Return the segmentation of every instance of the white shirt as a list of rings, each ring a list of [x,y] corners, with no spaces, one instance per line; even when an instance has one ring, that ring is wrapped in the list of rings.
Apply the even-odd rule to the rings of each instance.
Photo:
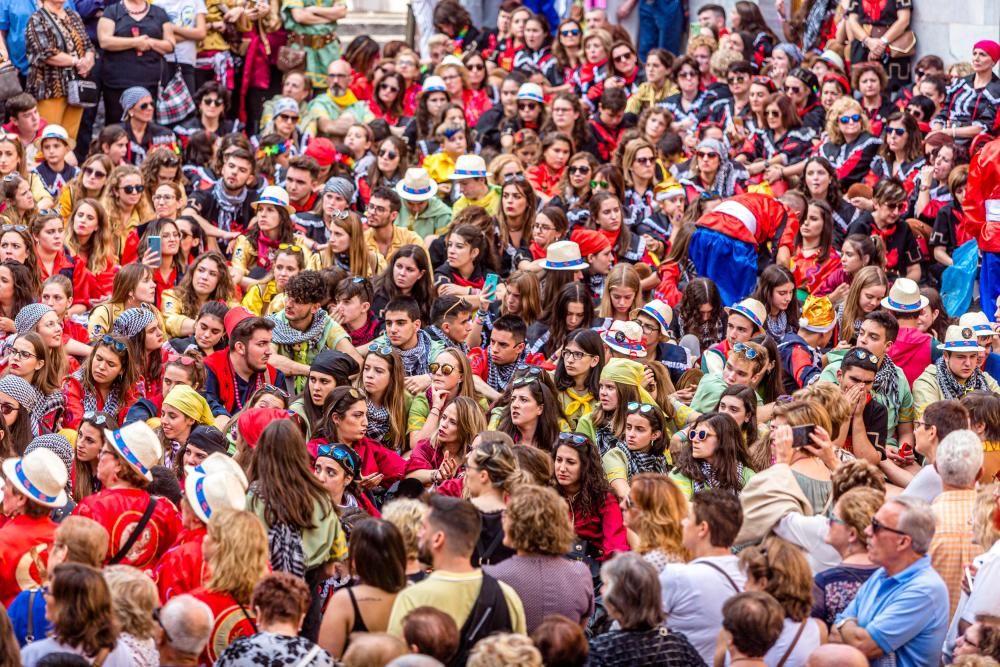
[[[204,0],[155,0],[155,4],[163,9],[168,14],[172,25],[183,28],[194,28],[197,14],[207,15],[207,9]],[[173,57],[167,56],[167,61],[190,65],[194,65],[196,61],[197,49],[197,41],[183,39],[176,35],[176,43]]]
[[[65,645],[50,637],[30,643],[21,649],[21,658],[23,667],[35,667],[40,659],[52,653],[64,652],[82,655],[81,650]],[[130,667],[134,665],[133,655],[123,642],[116,642],[114,650],[109,653],[103,663],[103,667]],[[88,657],[88,662],[93,662]]]
[[[683,632],[708,665],[713,663],[716,640],[722,625],[722,606],[728,598],[742,591],[746,582],[745,574],[739,568],[737,555],[697,558],[686,564],[668,564],[660,574],[663,606],[667,616],[666,626],[671,630]],[[739,586],[739,591],[718,571],[704,562],[709,562],[721,568]]]
[[[939,475],[932,465],[925,465],[914,477],[904,490],[903,495],[920,498],[929,503],[933,502],[943,491],[943,484]]]
[[[995,591],[1000,584],[1000,541],[997,541],[989,550],[973,559],[977,573],[973,582],[973,594],[976,598],[978,609],[970,604],[973,598],[962,590],[959,602],[951,622],[945,642],[943,654],[947,663],[951,663],[958,632],[959,621],[963,620],[969,623],[974,623],[976,613],[986,613],[993,616],[1000,615],[997,607]],[[993,610],[984,604],[992,602]]]
[[[790,513],[785,515],[773,529],[778,536],[802,548],[814,575],[818,573],[839,565],[842,559],[836,550],[824,541],[829,527],[827,517],[822,515],[807,516],[797,513]]]

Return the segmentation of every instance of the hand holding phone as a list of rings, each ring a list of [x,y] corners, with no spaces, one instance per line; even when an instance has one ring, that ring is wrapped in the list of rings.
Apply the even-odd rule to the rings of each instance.
[[[489,273],[485,278],[483,286],[480,293],[482,298],[492,301],[495,298],[497,285],[498,285],[499,277],[496,273]]]
[[[815,429],[815,424],[806,424],[798,426],[792,426],[792,447],[796,449],[800,449],[812,444],[811,436]]]

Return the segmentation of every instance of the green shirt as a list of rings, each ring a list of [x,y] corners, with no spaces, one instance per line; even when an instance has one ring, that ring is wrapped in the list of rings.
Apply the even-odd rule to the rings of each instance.
[[[323,350],[335,350],[340,341],[345,340],[350,341],[349,336],[340,324],[328,316],[320,343],[315,345],[307,342],[289,345],[281,344],[273,344],[276,352],[298,363],[309,366],[314,358]],[[300,393],[306,388],[307,376],[295,376],[294,381],[296,393]],[[272,320],[287,324],[286,313],[282,311],[271,316]]]
[[[331,501],[326,512],[318,503],[314,506],[311,519],[314,527],[301,532],[303,552],[305,561],[304,565],[307,570],[331,561],[343,561],[348,553],[347,543],[342,526]],[[251,490],[247,497],[247,509],[255,514],[265,526],[270,527],[266,519],[264,501]]]
[[[428,206],[417,216],[413,217],[405,202],[401,207],[395,225],[412,231],[425,241],[428,236],[441,233],[452,221],[452,211],[442,200],[435,196],[427,201]]]

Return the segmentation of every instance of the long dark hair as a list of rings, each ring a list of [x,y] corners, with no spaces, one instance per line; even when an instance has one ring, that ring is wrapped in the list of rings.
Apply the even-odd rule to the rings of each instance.
[[[806,160],[803,172],[803,187],[805,190],[805,194],[810,195],[808,191],[808,187],[805,183],[804,175],[811,164],[817,164],[828,174],[829,180],[825,201],[834,211],[838,211],[844,203],[843,194],[839,178],[836,170],[833,166],[826,158],[819,156],[813,156]]]
[[[807,210],[806,214],[808,215],[808,207],[813,206],[819,210],[823,221],[823,225],[819,241],[819,253],[816,258],[817,266],[821,266],[826,263],[830,256],[832,245],[834,226],[833,215],[833,211],[828,203],[823,200],[812,199],[807,204]],[[803,242],[801,227],[795,238],[795,247],[801,247]]]
[[[270,423],[261,434],[250,461],[248,477],[254,486],[254,493],[263,504],[264,518],[269,525],[286,524],[305,530],[316,527],[313,520],[314,508],[318,505],[322,508],[324,518],[333,511],[332,499],[313,472],[308,450],[300,430],[291,420],[283,419]]]
[[[738,494],[742,490],[743,482],[737,463],[741,463],[746,468],[751,468],[751,460],[740,427],[729,414],[712,411],[701,415],[691,425],[691,430],[698,430],[699,425],[706,424],[714,430],[717,438],[718,444],[711,463],[713,473],[721,489],[728,490]],[[693,481],[704,484],[708,481],[701,468],[700,462],[693,458],[693,447],[683,447],[678,454],[673,470]]]
[[[573,283],[565,286],[559,296],[553,309],[553,314],[549,321],[549,338],[542,350],[546,357],[550,357],[556,350],[562,347],[569,332],[566,321],[569,303],[579,303],[583,305],[583,318],[579,328],[589,329],[594,317],[594,308],[591,296],[586,288],[579,283]]]
[[[280,221],[278,231],[278,242],[284,244],[293,244],[294,240],[294,226],[292,222],[290,213],[284,207],[278,206],[273,206],[279,215]],[[250,244],[250,247],[256,251],[258,247],[258,241],[261,233],[258,224],[255,220],[247,231],[246,237]]]
[[[120,399],[124,399],[130,388],[135,386],[138,380],[139,373],[136,362],[133,358],[128,341],[118,336],[111,336],[114,344],[107,344],[103,342],[103,337],[96,341],[89,356],[82,364],[81,383],[85,393],[95,394],[96,390],[91,369],[92,363],[97,351],[102,347],[118,357],[122,366],[118,376],[112,383],[110,391],[116,393]],[[116,349],[114,343],[121,344],[122,350]]]
[[[603,204],[609,200],[615,201],[618,205],[621,217],[621,224],[616,242],[613,248],[614,253],[617,258],[621,259],[630,248],[632,240],[632,233],[625,221],[626,213],[622,198],[608,191],[601,191],[592,194],[588,202],[588,208],[590,215],[590,224],[593,229],[601,230],[598,221],[598,215]]]
[[[757,395],[753,388],[742,384],[728,385],[720,397],[719,404],[722,398],[731,396],[737,398],[742,402],[744,411],[748,414],[747,420],[739,425],[740,429],[744,436],[744,443],[748,448],[756,441],[757,437],[758,424],[757,419]],[[715,410],[719,411],[719,406],[717,403]]]
[[[703,349],[709,347],[717,342],[723,313],[721,296],[717,287],[713,281],[703,278],[696,278],[688,283],[684,288],[678,310],[678,314],[683,327],[680,333],[682,336],[689,334],[698,338]],[[712,309],[708,323],[702,323],[700,307],[706,304],[711,305]]]
[[[93,658],[104,649],[110,650],[115,647],[118,635],[114,618],[110,588],[99,570],[81,563],[65,562],[56,566],[51,573],[50,587],[54,604],[49,605],[50,613],[53,613],[53,636],[58,642],[81,650],[84,655]]]
[[[591,369],[587,379],[586,385],[592,396],[597,397],[599,391],[600,375],[604,365],[603,355],[604,347],[600,335],[592,329],[586,327],[571,332],[566,336],[563,348],[572,342],[579,346],[583,351],[597,357],[599,361],[597,365]],[[554,374],[554,380],[558,389],[563,390],[575,387],[575,381],[567,372],[563,358],[559,357]]]
[[[764,33],[776,43],[780,41],[778,37],[767,24],[763,17],[760,9],[755,3],[745,0],[741,0],[735,3],[735,12],[740,16],[740,31],[745,31],[751,33],[755,38],[760,33]]]
[[[389,135],[382,140],[379,144],[376,153],[381,150],[381,145],[386,142],[390,142],[399,155],[399,161],[396,174],[404,174],[409,166],[409,147],[403,139],[394,135]],[[387,176],[391,176],[382,173],[378,166],[378,161],[376,158],[372,163],[368,170],[366,177],[371,191],[384,184]],[[394,76],[402,78],[399,74]]]
[[[572,138],[574,146],[579,150],[590,143],[593,137],[589,123],[589,114],[584,110],[580,99],[576,94],[569,92],[561,92],[554,96],[548,106],[550,110],[556,101],[562,100],[571,103],[579,113],[572,129]],[[542,126],[540,131],[543,136],[557,131],[550,112],[548,118]]]
[[[428,110],[427,103],[428,98],[434,94],[442,94],[448,97],[448,92],[436,90],[434,91],[422,91],[418,97],[417,107],[413,122],[416,128],[416,140],[419,141],[434,138],[434,130],[443,117],[447,107],[442,108],[441,114],[436,117]]]
[[[783,266],[778,264],[772,264],[763,270],[759,276],[752,298],[761,302],[764,306],[768,317],[771,317],[771,302],[774,291],[779,286],[790,283],[794,286],[795,280],[791,272]],[[800,313],[798,300],[793,297],[785,311],[788,322],[793,328],[797,328]]]
[[[580,458],[580,491],[573,497],[568,496],[566,490],[558,484],[557,480],[553,477],[552,483],[560,494],[567,500],[574,512],[584,516],[599,516],[601,509],[606,501],[610,486],[603,468],[597,446],[587,436],[573,435],[582,437],[583,442],[574,442],[575,438],[559,439],[555,441],[553,449],[553,461],[560,446],[566,446],[576,451]]]
[[[405,79],[402,75],[396,72],[387,72],[373,82],[372,100],[384,114],[390,115],[399,118],[403,116],[403,100],[407,88]],[[379,88],[381,84],[390,78],[395,80],[399,89],[395,99],[389,108],[386,108],[379,96]]]
[[[195,319],[200,311],[199,298],[193,287],[194,275],[197,269],[204,261],[212,260],[217,264],[219,276],[216,287],[211,294],[205,297],[203,305],[213,301],[228,303],[236,298],[236,290],[231,278],[225,258],[218,251],[208,251],[200,255],[186,268],[184,276],[175,289],[175,293],[180,301],[182,308],[181,312],[186,316]]]
[[[19,262],[12,260],[6,260],[0,266],[6,267],[10,271],[13,284],[13,292],[10,312],[5,314],[11,319],[24,308],[35,301],[33,289],[35,278],[31,269]]]
[[[413,285],[411,296],[420,305],[423,321],[430,321],[429,314],[436,296],[434,285],[433,271],[426,250],[420,246],[409,244],[401,247],[391,256],[385,270],[374,279],[374,291],[385,297],[387,303],[401,297],[405,296],[394,282],[393,277],[393,269],[397,261],[402,258],[411,258],[419,270],[424,271],[424,276]],[[382,315],[376,312],[377,317]]]
[[[752,337],[751,342],[758,344],[767,350],[768,356],[768,363],[771,367],[764,374],[758,385],[757,389],[764,399],[765,404],[775,402],[784,392],[783,371],[776,342],[769,334],[765,333]]]
[[[351,407],[359,402],[364,403],[367,411],[366,397],[363,391],[354,387],[346,386],[341,386],[333,389],[326,399],[326,408],[317,435],[332,443],[342,442],[337,432],[337,428],[332,417],[336,416],[343,417]],[[353,445],[353,443],[347,442],[343,444]]]
[[[518,389],[527,389],[536,403],[543,407],[542,413],[537,419],[534,436],[535,445],[540,448],[551,448],[556,441],[560,432],[559,420],[561,413],[560,406],[556,398],[548,386],[544,382],[533,380],[512,388],[512,391]],[[514,439],[520,437],[520,431],[511,418],[511,404],[508,400],[502,411],[499,424],[497,429]]]

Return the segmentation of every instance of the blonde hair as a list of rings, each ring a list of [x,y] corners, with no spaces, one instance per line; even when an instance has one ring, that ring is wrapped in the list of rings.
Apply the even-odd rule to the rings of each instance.
[[[652,153],[654,160],[657,156],[657,150],[651,142],[643,137],[639,137],[631,140],[626,144],[622,158],[622,164],[621,169],[623,173],[625,185],[630,188],[634,187],[631,176],[631,168],[634,164],[637,153],[643,149],[649,149]],[[650,185],[655,185],[656,180],[655,173],[652,179]]]
[[[335,225],[347,233],[350,239],[348,253],[350,272],[352,276],[370,279],[374,278],[377,262],[377,257],[368,247],[364,239],[364,232],[360,218],[354,211],[348,211],[346,217],[342,218],[333,217],[329,224]],[[322,250],[321,257],[324,266],[334,266],[334,254],[329,246]]]
[[[885,494],[875,489],[864,487],[855,487],[844,493],[838,500],[835,509],[839,507],[839,515],[845,526],[854,530],[859,544],[864,547],[868,546],[865,530],[871,523],[872,518],[885,501]]]
[[[268,574],[269,547],[267,534],[263,524],[257,516],[249,511],[223,510],[213,512],[207,526],[207,533],[217,547],[207,563],[210,573],[206,588],[211,590],[229,593],[241,604],[249,606],[254,587],[260,579]]]
[[[823,406],[829,416],[832,430],[828,431],[832,441],[837,441],[841,432],[847,425],[852,413],[852,408],[838,385],[827,381],[818,381],[793,393],[795,399],[814,401]]]
[[[613,41],[611,34],[602,28],[599,28],[586,33],[580,44],[581,50],[581,54],[585,51],[587,43],[592,40],[596,39],[601,42],[605,52],[606,57],[610,58]]]
[[[715,39],[711,34],[700,33],[689,38],[686,51],[686,56],[693,58],[696,50],[702,47],[708,47],[710,51],[715,52],[717,48],[717,43]]]
[[[865,319],[860,307],[861,290],[878,285],[882,286],[888,289],[889,283],[885,273],[879,266],[865,266],[860,269],[852,279],[849,291],[844,303],[840,324],[840,339],[855,345],[857,338],[854,327],[854,321]]]
[[[138,639],[147,639],[153,637],[156,624],[152,617],[154,609],[159,606],[159,597],[156,585],[150,577],[136,568],[125,565],[109,565],[101,571],[111,591],[113,613],[121,632],[129,633]]]
[[[632,478],[630,492],[633,504],[639,511],[634,524],[631,528],[639,538],[639,544],[636,551],[642,555],[656,549],[684,561],[689,560],[690,554],[682,544],[681,522],[689,513],[687,498],[674,482],[667,475],[652,473],[641,473]]]
[[[604,289],[597,312],[598,317],[608,318],[614,316],[613,308],[611,300],[611,290],[622,287],[633,290],[635,297],[632,305],[629,310],[642,308],[643,304],[640,276],[634,267],[630,264],[622,262],[612,268],[607,277]]]
[[[418,531],[425,514],[429,508],[427,504],[415,499],[402,498],[391,501],[382,508],[382,518],[393,524],[400,532],[402,536],[406,553],[408,558],[416,558],[418,553]]]
[[[851,97],[847,96],[843,96],[834,101],[826,117],[826,130],[830,142],[836,145],[842,145],[846,141],[840,129],[839,118],[844,115],[850,112],[860,115],[860,120],[862,132],[870,132],[870,125],[866,114],[859,103]]]
[[[487,170],[490,184],[500,186],[502,182],[499,176],[503,169],[510,163],[516,163],[520,171],[524,173],[524,167],[517,156],[511,153],[504,153],[497,156],[490,161],[489,166]]]
[[[809,564],[800,548],[784,540],[773,536],[765,539],[762,545],[750,547],[739,554],[739,562],[747,577],[763,583],[763,591],[770,594],[781,604],[787,618],[800,623],[809,618],[812,604],[812,593],[813,577]]]
[[[552,488],[533,485],[522,485],[515,490],[510,499],[506,509],[508,522],[506,536],[512,548],[534,554],[541,554],[551,556],[561,556],[567,553],[574,539],[573,527],[569,519],[570,513],[569,507],[565,500]]]
[[[996,506],[994,494],[998,483],[987,484],[980,485],[976,497],[973,513],[972,527],[974,536],[974,542],[984,551],[989,550],[1000,537],[1000,532],[992,521],[993,512]]]
[[[116,238],[120,238],[123,244],[127,235],[129,220],[123,218],[119,207],[118,192],[121,181],[130,176],[137,176],[143,186],[143,179],[141,171],[135,166],[128,164],[123,164],[115,168],[108,177],[108,184],[101,202],[107,216],[110,227]],[[132,214],[138,217],[140,223],[150,219],[154,214],[146,197],[142,196],[133,209]]]
[[[543,667],[542,655],[527,636],[519,634],[503,633],[498,633],[480,640],[473,648],[468,657],[467,667]]]

